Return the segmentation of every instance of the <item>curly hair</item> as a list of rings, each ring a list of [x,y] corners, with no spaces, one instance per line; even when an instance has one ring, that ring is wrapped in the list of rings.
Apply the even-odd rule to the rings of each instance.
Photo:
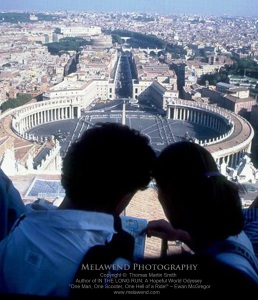
[[[63,160],[61,181],[68,197],[75,203],[85,209],[92,210],[96,209],[104,204],[113,207],[121,197],[128,193],[136,192],[137,190],[146,188],[151,179],[151,171],[156,155],[150,144],[148,137],[143,135],[138,131],[127,126],[117,123],[98,123],[93,127],[85,131],[79,139],[70,146]]]

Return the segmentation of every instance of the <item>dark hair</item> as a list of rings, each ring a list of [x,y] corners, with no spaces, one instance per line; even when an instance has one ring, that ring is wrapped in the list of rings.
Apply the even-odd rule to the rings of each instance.
[[[80,138],[69,147],[68,151],[63,160],[61,181],[67,195],[73,202],[78,204],[85,209],[94,210],[104,204],[113,208],[120,199],[128,193],[135,192],[140,189],[145,189],[148,185],[151,179],[151,170],[156,157],[154,152],[149,143],[149,139],[138,131],[127,126],[117,123],[108,123],[98,123],[92,128],[85,131]]]
[[[192,142],[183,141],[172,144],[165,148],[159,155],[154,171],[154,175],[159,189],[162,193],[161,202],[166,215],[173,226],[188,231],[192,237],[198,240],[207,242],[226,238],[231,235],[236,235],[242,230],[243,226],[242,204],[237,186],[220,173],[213,157],[209,151],[203,147]]]

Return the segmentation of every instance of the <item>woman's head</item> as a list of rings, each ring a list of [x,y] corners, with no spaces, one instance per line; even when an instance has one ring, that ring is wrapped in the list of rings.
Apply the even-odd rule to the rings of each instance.
[[[165,148],[159,155],[154,171],[154,177],[156,180],[159,192],[159,198],[167,217],[173,226],[187,231],[196,239],[200,241],[204,239],[208,242],[214,240],[225,238],[229,236],[238,234],[242,229],[243,223],[242,208],[237,186],[219,173],[218,168],[214,159],[210,152],[200,145],[190,142],[184,141],[172,144]]]

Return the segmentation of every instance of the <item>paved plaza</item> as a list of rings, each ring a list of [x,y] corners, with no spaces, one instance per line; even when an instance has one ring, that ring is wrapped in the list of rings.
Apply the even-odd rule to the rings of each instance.
[[[130,127],[139,130],[145,135],[149,137],[152,146],[157,154],[167,145],[185,139],[187,133],[188,137],[203,140],[218,136],[217,133],[209,128],[185,121],[168,119],[158,114],[156,110],[145,112],[147,111],[130,109],[126,111],[125,123]],[[82,111],[81,117],[78,119],[63,120],[52,122],[35,127],[28,131],[29,134],[36,136],[40,139],[44,140],[52,136],[59,140],[61,148],[61,156],[65,155],[67,150],[73,141],[80,137],[83,132],[99,122],[111,122],[122,123],[122,107],[114,104],[108,110],[106,105],[100,106],[96,109],[89,111]],[[40,197],[51,198],[60,197],[64,196],[64,192],[61,186],[60,179],[54,180],[40,179],[36,178],[31,184],[24,195],[27,199]]]
[[[152,113],[138,110],[126,112],[126,124],[132,128],[139,130],[144,134],[150,138],[151,144],[155,151],[158,153],[167,145],[185,139],[186,135],[191,138],[203,140],[218,136],[218,133],[206,127],[185,121],[168,119],[154,112]],[[61,149],[61,156],[63,156],[73,140],[77,139],[83,132],[98,122],[111,122],[122,123],[122,110],[98,111],[84,111],[79,119],[62,120],[53,122],[35,127],[27,132],[42,139],[48,138],[52,135],[60,141]]]

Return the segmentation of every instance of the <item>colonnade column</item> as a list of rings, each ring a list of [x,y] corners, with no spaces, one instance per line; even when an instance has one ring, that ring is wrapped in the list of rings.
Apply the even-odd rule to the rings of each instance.
[[[170,119],[171,117],[171,109],[172,108],[168,107],[167,112],[167,118]]]

